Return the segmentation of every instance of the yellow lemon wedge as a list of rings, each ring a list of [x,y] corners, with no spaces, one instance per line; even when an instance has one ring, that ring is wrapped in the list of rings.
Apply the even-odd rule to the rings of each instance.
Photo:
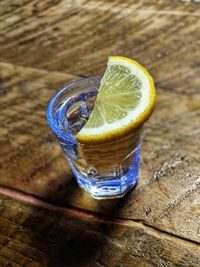
[[[156,99],[156,93],[153,79],[144,67],[137,62],[131,59],[119,56],[110,56],[108,59],[107,68],[101,80],[98,94],[92,111],[88,120],[82,129],[76,135],[78,141],[82,143],[92,144],[93,143],[103,143],[109,141],[115,140],[120,137],[124,136],[130,132],[135,130],[141,126],[151,115],[155,105]]]

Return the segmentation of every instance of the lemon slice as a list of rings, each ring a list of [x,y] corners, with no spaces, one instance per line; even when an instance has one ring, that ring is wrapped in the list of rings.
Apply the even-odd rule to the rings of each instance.
[[[144,67],[143,67],[137,62],[128,58],[117,56],[112,56],[108,58],[107,68],[101,80],[99,90],[94,107],[87,122],[77,135],[77,141],[85,143],[100,143],[116,139],[121,136],[123,136],[141,126],[150,116],[155,105],[156,95],[153,79]]]

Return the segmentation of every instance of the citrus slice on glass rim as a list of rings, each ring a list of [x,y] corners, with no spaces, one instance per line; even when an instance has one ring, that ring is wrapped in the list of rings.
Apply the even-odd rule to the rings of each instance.
[[[153,79],[144,67],[134,60],[119,56],[109,56],[106,70],[101,80],[98,94],[92,111],[88,120],[81,130],[76,135],[78,142],[90,144],[95,143],[100,143],[115,140],[120,137],[124,136],[130,132],[135,130],[141,126],[151,115],[155,105],[156,99],[156,93]]]

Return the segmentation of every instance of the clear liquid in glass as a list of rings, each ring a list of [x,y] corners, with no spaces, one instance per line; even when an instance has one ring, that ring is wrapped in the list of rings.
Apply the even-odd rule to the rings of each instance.
[[[85,124],[88,119],[93,108],[98,91],[100,78],[96,77],[90,79],[84,79],[74,83],[62,92],[57,94],[49,107],[47,117],[50,125],[56,135],[79,185],[86,191],[90,193],[94,198],[99,199],[115,198],[122,197],[126,192],[137,184],[139,172],[140,149],[141,147],[140,140],[142,128],[128,134],[116,140],[100,144],[82,144],[77,142],[76,135]],[[51,111],[51,116],[48,115]]]

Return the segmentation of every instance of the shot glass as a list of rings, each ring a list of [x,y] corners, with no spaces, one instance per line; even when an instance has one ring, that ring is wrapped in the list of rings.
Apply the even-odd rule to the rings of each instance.
[[[89,193],[94,199],[101,199],[118,198],[122,197],[132,188],[138,183],[142,129],[142,124],[138,129],[131,131],[125,135],[107,142],[96,144],[84,144],[77,141],[76,135],[84,125],[88,119],[93,108],[100,84],[101,76],[93,76],[75,81],[68,84],[58,91],[50,101],[47,112],[47,119],[50,127],[56,136],[60,145],[63,150],[74,175],[80,187]]]

